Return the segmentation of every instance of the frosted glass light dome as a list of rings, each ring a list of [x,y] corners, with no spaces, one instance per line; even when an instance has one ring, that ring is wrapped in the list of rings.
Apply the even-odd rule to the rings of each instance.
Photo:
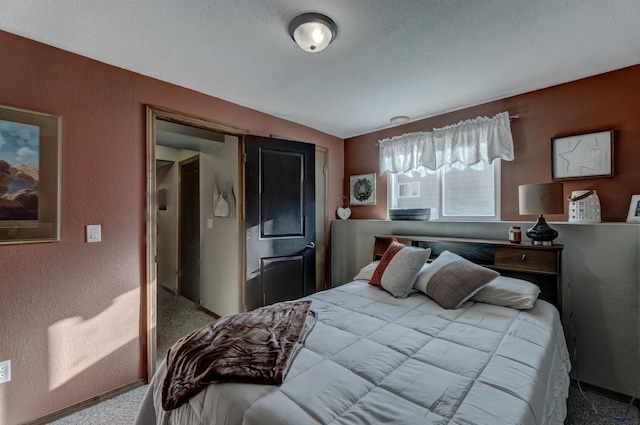
[[[325,49],[335,38],[337,34],[337,27],[334,21],[323,15],[315,13],[309,13],[300,15],[292,20],[289,26],[289,33],[299,47],[308,52],[319,52]]]

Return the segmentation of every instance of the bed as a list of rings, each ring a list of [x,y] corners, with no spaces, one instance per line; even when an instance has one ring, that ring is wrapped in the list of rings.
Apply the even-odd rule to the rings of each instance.
[[[570,363],[557,306],[538,298],[530,308],[521,309],[475,301],[487,284],[455,308],[445,308],[431,297],[412,287],[405,297],[394,295],[383,287],[372,284],[370,272],[380,267],[363,267],[364,278],[306,297],[318,319],[293,361],[282,385],[264,385],[228,382],[211,384],[177,409],[165,412],[162,407],[162,381],[168,367],[164,361],[151,381],[138,415],[137,424],[212,424],[217,425],[298,424],[473,424],[477,425],[516,424],[530,425],[561,424],[566,415]]]

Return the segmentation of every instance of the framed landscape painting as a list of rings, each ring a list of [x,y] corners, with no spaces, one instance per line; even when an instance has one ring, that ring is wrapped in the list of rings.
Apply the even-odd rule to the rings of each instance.
[[[0,244],[47,242],[59,241],[60,236],[60,138],[61,126],[59,117],[43,113],[0,105]]]

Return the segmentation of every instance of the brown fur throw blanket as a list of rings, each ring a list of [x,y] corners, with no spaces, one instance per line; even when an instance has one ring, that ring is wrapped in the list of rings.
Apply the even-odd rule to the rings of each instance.
[[[162,404],[165,411],[177,408],[210,383],[219,382],[238,382],[280,385],[283,381],[293,360],[316,321],[316,313],[310,310],[311,301],[295,301],[278,303],[248,312],[224,317],[180,339],[169,349],[166,360],[167,370],[162,389]]]

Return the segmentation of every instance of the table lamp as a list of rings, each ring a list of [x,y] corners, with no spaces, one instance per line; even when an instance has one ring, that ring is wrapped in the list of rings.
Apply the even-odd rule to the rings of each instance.
[[[527,237],[531,239],[533,245],[552,245],[554,239],[558,236],[558,232],[550,227],[545,220],[543,214],[560,214],[564,213],[564,206],[563,185],[560,183],[544,183],[542,184],[528,184],[519,186],[519,215],[525,215],[534,214],[538,215],[537,222],[530,228],[526,232]]]

